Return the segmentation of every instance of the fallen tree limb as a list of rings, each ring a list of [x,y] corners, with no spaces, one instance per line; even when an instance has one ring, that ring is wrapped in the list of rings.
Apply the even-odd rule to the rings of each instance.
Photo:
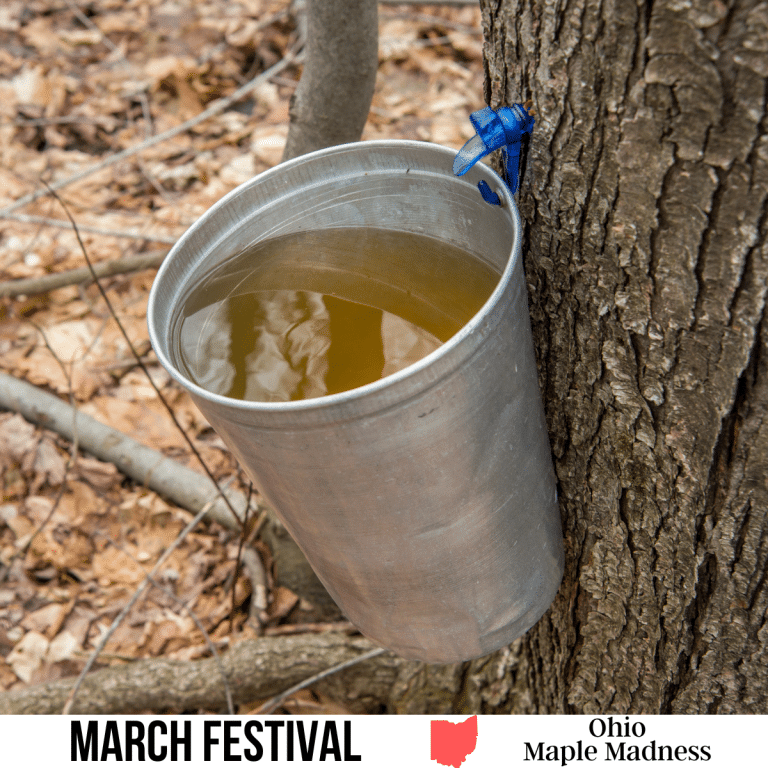
[[[51,430],[71,441],[76,437],[82,449],[102,460],[115,464],[120,471],[184,508],[196,513],[214,499],[205,517],[233,530],[240,531],[241,527],[219,495],[218,491],[209,478],[85,414],[50,393],[6,373],[0,371],[0,407],[19,413],[29,421]],[[237,514],[244,519],[247,498],[237,490],[227,490],[226,494]]]
[[[103,460],[116,464],[121,471],[188,509],[199,511],[215,498],[206,516],[238,532],[240,527],[208,478],[78,411],[54,395],[0,371],[0,407],[18,412],[24,417],[73,441],[77,437],[80,447]],[[120,712],[161,710],[220,709],[225,705],[225,690],[214,658],[196,662],[149,660],[102,670],[85,677],[71,712],[110,714]],[[449,713],[462,706],[464,665],[426,665],[387,653],[320,681],[313,687],[355,712]],[[288,687],[375,648],[369,641],[339,633],[316,635],[266,637],[243,642],[227,653],[222,661],[234,701],[241,703],[275,696]],[[0,713],[60,713],[72,689],[71,679],[0,694]],[[234,508],[242,515],[247,501],[242,493],[227,491]]]
[[[350,660],[342,662],[330,667],[319,673],[309,678],[305,679],[265,702],[257,711],[258,714],[271,714],[280,706],[292,695],[319,682],[323,679],[370,659],[381,655],[387,652],[384,648],[375,648]]]
[[[471,664],[431,665],[404,659],[389,651],[313,682],[312,688],[354,713],[378,713],[431,714],[479,711],[481,704],[479,686],[488,685],[481,672],[481,660]],[[195,661],[148,659],[102,669],[86,677],[72,709],[72,714],[115,714],[139,712],[221,711],[226,705],[225,694],[216,660],[209,658]],[[251,704],[280,695],[287,689],[337,665],[351,662],[377,647],[362,636],[351,638],[339,632],[320,635],[269,637],[243,641],[220,655],[235,705]],[[7,692],[0,692],[0,714],[54,714],[60,712],[74,682],[70,678]],[[478,680],[468,675],[475,666]]]
[[[477,6],[479,0],[378,0],[378,4],[387,6],[396,5],[424,5],[454,7]]]
[[[213,658],[188,662],[164,659],[149,659],[103,669],[86,677],[71,710],[71,714],[115,714],[142,711],[187,711],[199,709],[220,710],[227,704],[219,670]],[[354,661],[355,657],[371,652],[377,647],[362,638],[351,638],[338,634],[312,636],[267,638],[244,641],[219,656],[236,705],[280,695],[285,689],[338,664]],[[382,657],[362,662],[354,672],[355,686],[347,679],[348,701],[358,711],[365,711],[375,702],[386,701],[402,665],[411,664],[389,653]],[[0,714],[52,714],[60,712],[72,688],[72,678],[0,694]],[[343,670],[349,676],[353,670]]]
[[[390,652],[385,652],[316,681],[311,688],[355,713],[443,713],[479,711],[481,704],[479,686],[487,684],[479,672],[480,660],[471,664],[431,665],[404,659]],[[71,714],[114,714],[155,711],[178,712],[200,710],[221,711],[227,704],[216,660],[209,658],[190,662],[162,659],[148,659],[102,669],[86,677]],[[374,644],[362,637],[350,638],[344,634],[328,633],[293,637],[267,637],[244,641],[220,655],[235,705],[251,704],[280,695],[287,689],[335,666],[349,662],[376,649]],[[0,714],[52,714],[60,712],[74,682],[70,678],[7,692],[0,692]],[[475,665],[479,668],[477,681],[467,675]]]
[[[40,294],[63,287],[91,281],[93,277],[88,267],[81,267],[55,274],[51,274],[39,277],[14,280],[0,283],[0,297],[8,296],[13,297],[23,295],[31,296]],[[168,251],[164,249],[94,264],[94,270],[98,277],[106,277],[118,274],[123,274],[156,267],[160,265]]]

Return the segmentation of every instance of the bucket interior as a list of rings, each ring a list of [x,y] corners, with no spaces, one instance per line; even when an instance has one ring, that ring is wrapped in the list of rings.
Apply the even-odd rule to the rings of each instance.
[[[488,167],[479,164],[460,179],[452,174],[453,151],[421,142],[369,142],[341,146],[296,159],[261,175],[235,189],[213,207],[178,241],[157,277],[150,306],[150,322],[164,354],[177,369],[182,368],[173,338],[179,308],[194,287],[203,283],[218,267],[256,243],[295,233],[334,228],[361,228],[414,233],[431,237],[460,248],[501,275],[507,269],[519,235],[519,224],[513,204],[504,189],[505,208],[484,203],[476,186],[482,178],[497,190],[502,182]],[[461,273],[440,271],[439,264],[414,265],[420,280],[449,283],[464,280]]]

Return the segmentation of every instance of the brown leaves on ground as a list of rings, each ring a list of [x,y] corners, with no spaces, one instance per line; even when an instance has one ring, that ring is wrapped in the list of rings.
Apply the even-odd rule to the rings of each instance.
[[[152,0],[93,0],[89,3],[9,0],[0,9],[0,210],[49,181],[63,179],[188,119],[278,61],[295,42],[296,24],[285,0],[238,0],[232,3]],[[129,597],[192,516],[145,489],[132,484],[111,465],[83,455],[72,456],[72,445],[13,414],[0,412],[0,690],[75,675]],[[301,71],[293,66],[231,109],[189,131],[66,186],[61,192],[79,225],[99,230],[81,232],[93,262],[147,251],[172,240],[231,188],[279,162],[287,132],[288,102]],[[0,300],[0,357],[4,370],[73,400],[82,410],[191,466],[194,459],[130,354],[96,287],[70,286],[42,295]],[[392,137],[432,141],[457,148],[472,134],[468,113],[483,106],[480,17],[476,7],[384,6],[380,7],[380,70],[364,140]],[[157,581],[110,638],[99,664],[159,655],[188,660],[210,653],[209,643],[191,616],[191,611],[219,649],[255,633],[248,621],[251,586],[243,572],[238,574],[231,628],[229,614],[238,537],[212,524],[199,526],[162,566]],[[151,373],[216,477],[242,485],[237,465],[189,399],[153,360],[144,317],[153,271],[105,279],[103,283],[135,346],[148,358]],[[85,265],[71,228],[0,218],[0,281],[39,276]],[[268,571],[266,633],[288,630],[298,598],[284,587],[274,588]],[[60,220],[65,218],[58,204],[46,196],[19,212]],[[292,711],[337,711],[331,703],[303,695]],[[257,541],[256,546],[269,571],[270,553]]]

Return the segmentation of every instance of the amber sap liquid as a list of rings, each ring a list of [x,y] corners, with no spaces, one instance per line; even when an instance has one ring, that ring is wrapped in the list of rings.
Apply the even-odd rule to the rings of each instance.
[[[189,294],[176,325],[175,341],[184,372],[198,385],[210,391],[233,398],[266,402],[289,401],[320,397],[360,387],[401,370],[438,348],[470,320],[487,300],[501,277],[490,266],[460,249],[433,238],[417,234],[367,228],[342,228],[295,233],[260,242],[217,267]]]

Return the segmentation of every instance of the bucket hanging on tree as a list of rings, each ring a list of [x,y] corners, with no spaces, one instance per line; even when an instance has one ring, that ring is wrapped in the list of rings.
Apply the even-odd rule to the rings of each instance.
[[[528,630],[548,608],[558,589],[564,567],[556,487],[537,376],[522,264],[520,219],[511,192],[490,168],[477,163],[459,179],[452,171],[455,151],[422,142],[377,141],[337,146],[294,159],[260,175],[227,194],[185,233],[164,261],[151,292],[147,317],[152,343],[161,363],[184,387],[271,504],[342,611],[366,636],[403,656],[431,662],[453,662],[481,656],[507,644]],[[243,360],[262,363],[288,336],[264,336],[279,293],[316,266],[323,290],[303,292],[303,308],[286,329],[334,327],[334,318],[372,316],[366,299],[344,293],[356,281],[378,284],[383,301],[421,301],[414,317],[379,318],[383,377],[349,389],[331,386],[332,354],[287,358],[281,374],[255,377],[237,391],[237,373],[226,373],[235,348],[248,336]],[[269,292],[258,330],[226,332],[241,320],[232,304],[212,335],[209,319],[195,327],[188,301],[206,286],[223,287],[232,295],[262,274]],[[282,268],[271,244],[349,234],[364,232],[379,249],[375,260],[337,260],[331,251],[301,247]],[[430,327],[432,312],[458,324],[446,338],[425,346],[402,347],[411,328]],[[495,275],[486,295],[457,314],[460,305],[478,266]],[[430,245],[407,255],[383,246],[404,238]],[[367,319],[344,324],[339,338],[362,338]],[[184,345],[179,329],[189,320],[196,358]],[[296,397],[282,400],[273,385],[279,379]],[[492,190],[497,204],[489,205],[477,188]],[[224,368],[210,362],[221,352]]]

